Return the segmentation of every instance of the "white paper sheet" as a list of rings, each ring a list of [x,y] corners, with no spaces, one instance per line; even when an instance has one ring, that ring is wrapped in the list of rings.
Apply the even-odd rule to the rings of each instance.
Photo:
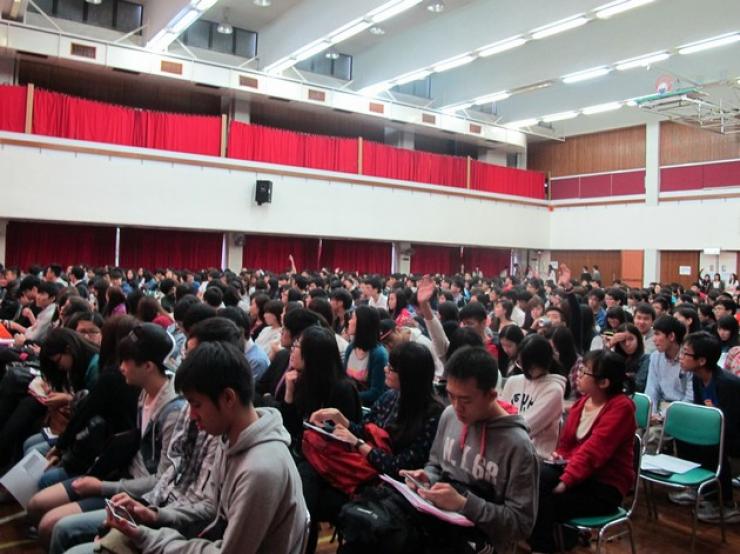
[[[696,468],[700,467],[700,464],[678,458],[664,454],[652,455],[645,454],[642,459],[641,469],[647,471],[654,471],[657,473],[682,474]]]
[[[471,527],[475,525],[464,516],[458,513],[444,510],[438,508],[428,501],[422,498],[406,485],[384,474],[380,476],[381,479],[392,486],[404,496],[414,508],[420,511],[436,517],[441,520],[456,525],[466,527]]]
[[[31,498],[38,490],[38,482],[46,467],[47,461],[37,450],[31,450],[27,455],[3,476],[0,480],[0,484],[26,509],[27,505]]]

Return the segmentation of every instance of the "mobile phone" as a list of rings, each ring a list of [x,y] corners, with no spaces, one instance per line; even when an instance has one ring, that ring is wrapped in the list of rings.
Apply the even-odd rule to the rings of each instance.
[[[559,459],[553,459],[549,460],[547,459],[543,460],[544,463],[555,466],[563,466],[567,465],[567,460],[561,458]]]
[[[406,472],[400,475],[412,483],[418,488],[429,489],[429,484],[427,483],[423,483],[410,475]]]
[[[133,527],[137,527],[137,525],[130,513],[124,508],[120,506],[117,506],[110,501],[109,499],[105,499],[105,503],[107,508],[109,512],[113,517],[119,521],[123,521]]]

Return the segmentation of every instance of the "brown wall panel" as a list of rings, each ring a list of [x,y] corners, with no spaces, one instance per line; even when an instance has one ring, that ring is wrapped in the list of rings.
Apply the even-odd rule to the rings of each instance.
[[[732,159],[740,158],[740,134],[733,134],[725,135],[671,122],[662,122],[660,129],[660,165],[666,165]]]
[[[602,279],[602,284],[606,286],[610,286],[614,280],[621,278],[622,271],[621,264],[621,251],[591,251],[569,250],[553,250],[551,253],[551,259],[559,264],[564,263],[571,269],[573,278],[577,280],[581,273],[581,269],[584,265],[591,269],[593,265],[598,265]]]
[[[604,132],[570,137],[563,142],[552,141],[533,144],[529,146],[527,156],[529,169],[550,172],[553,177],[641,168],[645,167],[645,126],[638,126]]]
[[[642,287],[644,264],[644,251],[640,250],[623,250],[621,253],[621,280],[627,285],[633,287]]]
[[[698,251],[660,251],[660,282],[666,284],[677,282],[686,287],[690,286],[692,282],[698,280],[699,260],[700,255]],[[691,269],[691,275],[680,275],[680,266],[689,266]]]

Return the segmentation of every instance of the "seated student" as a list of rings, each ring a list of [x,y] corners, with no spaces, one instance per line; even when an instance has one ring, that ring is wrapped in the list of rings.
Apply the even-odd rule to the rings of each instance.
[[[740,513],[733,499],[732,473],[730,459],[740,457],[740,378],[721,370],[717,365],[721,350],[720,341],[708,332],[703,331],[689,334],[684,340],[680,354],[681,368],[693,375],[693,403],[715,407],[721,410],[724,415],[724,448],[721,471],[719,476],[723,502],[725,523],[740,523]],[[699,463],[707,469],[714,471],[717,464],[718,449],[714,447],[701,447],[676,441],[677,450],[680,457]],[[711,500],[700,503],[697,518],[708,523],[719,523],[720,519],[718,498],[713,495]],[[688,490],[669,494],[671,501],[681,504],[694,504],[696,499],[695,491]]]
[[[663,403],[680,400],[690,402],[693,398],[692,382],[689,375],[681,370],[679,360],[680,345],[685,335],[685,326],[672,316],[660,316],[654,323],[654,340],[657,350],[650,355],[650,359],[645,392],[651,398],[653,414],[651,420],[654,424],[662,420]]]
[[[335,288],[330,295],[330,303],[332,310],[333,316],[329,322],[337,335],[344,335],[349,322],[349,315],[353,302],[352,295],[344,288]]]
[[[414,479],[431,486],[419,490],[410,480],[406,483],[421,496],[441,509],[459,512],[474,523],[475,527],[461,537],[460,552],[476,551],[489,542],[497,552],[507,552],[514,543],[529,536],[533,526],[537,504],[538,462],[535,449],[527,434],[527,427],[523,416],[508,414],[498,402],[496,362],[483,347],[464,347],[455,352],[446,364],[448,394],[452,404],[443,412],[427,464],[424,468],[405,472]],[[434,520],[438,524],[425,530],[429,532],[440,533],[442,541],[450,527]]]
[[[651,304],[654,309],[656,314],[656,318],[660,317],[664,315],[671,315],[671,301],[670,296],[666,296],[662,295],[657,295],[652,298]]]
[[[554,540],[554,524],[576,517],[604,515],[615,513],[634,483],[634,437],[636,426],[633,401],[623,392],[626,380],[624,359],[618,354],[608,351],[596,351],[588,354],[578,381],[579,390],[583,396],[572,406],[560,436],[557,449],[550,458],[558,464],[545,462],[541,467],[537,521],[528,543],[535,552],[553,552],[557,549]],[[571,542],[573,537],[566,537],[566,543]]]
[[[252,295],[249,310],[249,314],[252,321],[252,327],[250,330],[251,337],[254,341],[266,325],[263,318],[264,314],[264,305],[271,299],[266,293],[257,292]]]
[[[508,358],[508,363],[504,375],[507,378],[514,375],[521,374],[522,370],[517,362],[518,356],[518,350],[520,345],[524,339],[524,334],[521,328],[515,325],[508,325],[499,335],[499,340],[501,348]]]
[[[606,311],[603,306],[604,298],[604,291],[601,289],[593,289],[588,294],[588,307],[592,310],[597,328],[597,332],[599,332],[606,327]]]
[[[687,334],[699,331],[702,328],[699,320],[698,314],[692,306],[686,305],[678,305],[674,311],[673,316],[681,322],[686,328],[686,332]]]
[[[166,374],[165,362],[174,346],[174,342],[170,335],[156,324],[150,323],[135,327],[121,342],[118,350],[121,363],[121,370],[127,384],[142,388],[138,403],[138,432],[141,436],[141,445],[126,471],[131,478],[140,480],[151,487],[156,481],[156,474],[161,472],[170,462],[160,453],[167,450],[177,415],[183,404],[175,392],[173,384]],[[68,479],[39,491],[28,504],[29,519],[38,522],[39,538],[42,543],[48,546],[53,528],[60,519],[69,515],[105,508],[104,497],[120,492],[120,483],[101,481],[93,476]]]
[[[725,363],[732,349],[740,346],[740,340],[738,336],[740,326],[735,318],[729,315],[726,315],[719,318],[717,323],[716,332],[721,344],[721,355],[718,364],[721,367],[725,367]]]
[[[119,503],[142,523],[135,527],[109,516],[105,524],[127,535],[138,549],[152,553],[177,552],[203,552],[301,554],[306,525],[306,508],[299,476],[289,451],[290,436],[283,426],[279,412],[270,408],[254,408],[252,401],[254,389],[250,368],[240,348],[226,342],[205,342],[189,352],[175,377],[176,388],[187,397],[192,419],[210,435],[221,437],[212,474],[207,486],[207,496],[202,501],[152,510],[131,499]],[[180,530],[198,523],[211,521],[210,525],[196,538],[187,539]]]
[[[555,359],[557,363],[556,371],[566,377],[566,382],[565,393],[566,397],[579,398],[580,394],[577,389],[577,381],[579,372],[582,368],[582,359],[577,350],[574,337],[572,333],[568,327],[561,326],[548,328],[544,334],[552,346]]]
[[[395,321],[398,326],[402,327],[407,325],[409,321],[413,319],[413,316],[410,310],[408,298],[401,287],[390,292],[388,296],[388,310],[391,314],[391,318]]]
[[[608,347],[608,341],[615,332],[618,327],[628,321],[628,313],[620,306],[609,308],[606,313],[606,326],[601,331],[599,335],[594,336],[590,345],[589,350],[601,350]]]
[[[517,325],[512,319],[513,309],[513,303],[507,299],[500,299],[494,303],[494,308],[493,313],[495,320],[495,330],[500,333],[504,328],[510,325]],[[462,309],[460,319],[463,320],[462,313]]]
[[[426,336],[422,332],[419,328],[415,327],[416,323],[415,321],[408,326],[400,326],[392,319],[384,319],[380,321],[381,341],[388,351],[392,351],[395,347],[405,342],[415,342],[429,349],[434,357],[435,367],[435,375],[442,375],[444,368],[444,364],[435,354],[432,341]]]
[[[269,356],[271,353],[273,343],[278,342],[279,343],[282,330],[282,316],[284,307],[284,303],[278,300],[270,300],[263,306],[263,318],[265,322],[265,326],[255,340],[255,343]]]
[[[643,340],[643,336],[639,329],[633,324],[626,323],[619,327],[616,334],[610,339],[610,348],[615,352],[621,355],[625,358],[627,377],[633,381],[635,386],[635,390],[639,392],[644,392],[647,380],[650,358],[649,354],[644,351]]]
[[[321,298],[315,297],[309,302],[308,309],[319,314],[329,323],[333,321],[334,315],[330,302],[325,298]],[[335,338],[341,359],[343,360],[349,342],[338,332],[335,331]],[[317,291],[321,289],[313,289]]]
[[[37,314],[30,306],[22,308],[21,315],[26,318],[28,325],[24,325],[15,321],[8,323],[8,330],[15,333],[15,344],[19,346],[23,345],[26,341],[43,342],[52,327],[52,323],[56,314],[57,306],[55,302],[57,295],[57,286],[52,283],[44,281],[38,283],[36,287],[37,291],[33,300],[35,307],[39,310]]]
[[[645,354],[652,354],[656,349],[654,339],[654,335],[653,324],[656,318],[655,311],[651,305],[645,302],[640,302],[635,306],[633,318],[634,324],[639,330],[642,335]]]
[[[482,304],[476,302],[467,304],[460,310],[460,318],[462,326],[473,329],[481,338],[487,351],[498,361],[499,355],[498,348],[491,338],[486,334],[488,316],[485,309]],[[511,303],[507,301],[501,301],[496,305],[508,302],[506,309],[508,315],[510,312]],[[499,326],[499,333],[503,327]],[[507,324],[514,324],[512,322]]]
[[[443,407],[435,398],[432,386],[434,367],[431,352],[424,346],[408,341],[392,349],[386,371],[386,382],[388,389],[375,403],[359,424],[350,420],[334,408],[321,409],[311,415],[311,422],[322,426],[326,420],[335,423],[334,433],[350,444],[380,472],[397,477],[400,470],[418,467],[427,460]],[[333,521],[342,505],[349,499],[346,495],[332,487],[314,471],[308,462],[304,461],[299,466],[304,485],[304,493],[314,522]],[[364,426],[373,423],[389,433],[392,452],[388,453],[365,442],[368,438]],[[318,525],[313,530],[307,551],[315,551]]]
[[[242,310],[236,307],[231,306],[218,310],[217,315],[232,321],[243,331],[244,347],[245,355],[252,371],[253,376],[256,382],[265,373],[270,364],[269,358],[264,352],[252,339],[249,333],[251,326],[249,315]]]
[[[349,326],[349,333],[352,339],[345,353],[345,364],[346,372],[356,383],[360,392],[360,397],[364,405],[369,406],[385,391],[384,367],[387,365],[388,357],[387,351],[380,342],[380,318],[377,310],[367,306],[360,306],[353,313]]]
[[[360,420],[362,406],[355,386],[351,379],[346,376],[333,333],[331,329],[315,326],[305,329],[298,340],[294,341],[291,350],[289,370],[285,374],[285,395],[279,406],[285,426],[292,438],[292,448],[295,453],[299,453],[303,434],[303,421],[316,411],[325,408],[337,409],[345,419],[356,422]]]
[[[564,376],[550,373],[555,364],[553,348],[548,340],[536,333],[524,338],[518,350],[518,362],[524,373],[509,378],[503,388],[502,399],[514,405],[523,417],[529,429],[529,434],[540,458],[548,458],[557,445],[560,422],[563,411],[563,400],[567,381]],[[559,329],[567,331],[564,327]]]

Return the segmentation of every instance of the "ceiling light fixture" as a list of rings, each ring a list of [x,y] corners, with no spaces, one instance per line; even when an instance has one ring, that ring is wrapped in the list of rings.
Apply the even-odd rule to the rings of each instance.
[[[385,34],[385,30],[382,28],[378,26],[372,26],[374,27],[370,27],[369,32],[374,35],[379,36],[381,36]]]
[[[303,61],[312,57],[317,54],[322,52],[331,46],[329,42],[322,40],[310,44],[304,47],[295,53],[293,57],[297,63],[298,62]]]
[[[472,62],[476,57],[470,54],[464,54],[441,62],[433,66],[433,72],[443,72]]]
[[[562,77],[562,81],[567,84],[575,83],[600,77],[608,74],[612,71],[609,67],[604,66],[590,69],[567,75]]]
[[[87,3],[93,5],[100,5],[102,2],[102,0],[86,0]]]
[[[582,112],[585,115],[590,115],[602,113],[617,110],[623,106],[623,102],[611,102],[602,104],[588,107],[583,109]]]
[[[229,35],[233,34],[233,26],[229,22],[228,18],[229,14],[229,8],[224,8],[223,20],[217,27],[217,32],[221,34]]]
[[[511,37],[484,47],[478,50],[477,53],[480,57],[486,57],[512,49],[524,44],[529,41],[520,35],[521,36]]]
[[[325,57],[328,59],[332,60],[336,60],[340,58],[340,53],[335,50],[334,48],[330,49],[325,53]]]
[[[577,117],[580,113],[577,111],[566,111],[552,114],[542,117],[542,122],[549,123],[556,122],[571,119]]]
[[[449,115],[455,115],[459,111],[467,109],[473,106],[473,103],[469,102],[455,104],[447,106],[441,108],[440,111]]]
[[[683,55],[690,54],[734,43],[740,40],[740,33],[734,32],[703,40],[687,44],[678,48],[678,52]]]
[[[395,86],[402,85],[415,81],[423,79],[427,77],[432,73],[428,70],[420,70],[422,71],[417,71],[398,78],[393,81]]]
[[[665,51],[661,52],[656,52],[649,54],[624,60],[617,63],[615,68],[620,71],[628,70],[633,68],[642,67],[646,67],[653,64],[670,58],[671,54]]]
[[[536,40],[544,38],[563,32],[582,26],[590,21],[583,13],[575,16],[558,21],[535,29],[532,32],[532,38]]]
[[[253,4],[259,7],[264,7],[262,8],[270,7],[272,4],[272,0],[253,0]]]
[[[492,103],[508,99],[511,95],[511,93],[507,91],[500,91],[498,92],[478,97],[473,100],[473,103],[477,105]]]
[[[423,0],[395,0],[382,5],[377,9],[372,11],[368,14],[371,21],[376,24],[395,16],[413,7],[421,2]]]
[[[613,16],[638,7],[654,2],[654,0],[616,0],[595,9],[595,14],[597,18],[603,19],[607,19]]]
[[[443,12],[446,8],[444,1],[440,0],[432,1],[427,4],[426,9],[430,12],[437,14]]]
[[[540,120],[536,118],[527,118],[529,119],[524,119],[510,122],[503,124],[507,127],[513,128],[517,129],[523,127],[530,127],[536,125]]]

